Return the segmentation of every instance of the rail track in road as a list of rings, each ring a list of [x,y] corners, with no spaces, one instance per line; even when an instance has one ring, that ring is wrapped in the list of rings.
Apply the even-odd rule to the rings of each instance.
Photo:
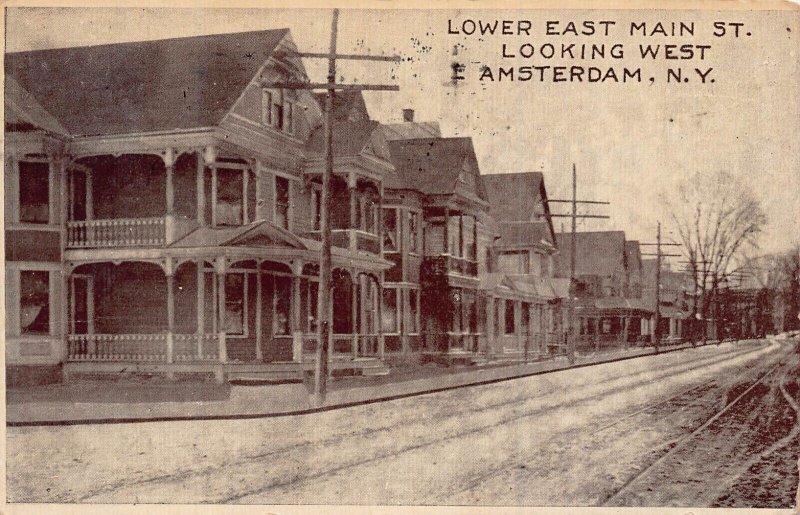
[[[119,502],[141,493],[143,502],[151,500],[147,492],[163,491],[165,485],[174,485],[174,492],[182,487],[210,481],[209,477],[231,477],[231,489],[207,497],[218,502],[235,502],[246,497],[268,497],[270,491],[292,490],[344,472],[348,474],[391,458],[423,449],[439,449],[470,435],[487,434],[513,422],[542,415],[553,409],[582,405],[610,394],[644,386],[656,381],[707,367],[722,366],[753,353],[772,353],[763,345],[746,345],[725,350],[688,361],[673,362],[672,357],[664,355],[661,368],[638,370],[595,380],[590,374],[580,378],[578,383],[563,383],[547,378],[534,389],[528,386],[529,377],[499,387],[490,385],[480,388],[482,398],[479,406],[466,403],[451,392],[440,392],[413,399],[398,400],[397,408],[384,408],[379,405],[352,408],[355,415],[378,411],[384,416],[364,419],[368,427],[331,427],[326,431],[309,433],[303,438],[291,436],[277,445],[258,448],[214,462],[189,462],[176,468],[144,468],[137,477],[111,478],[106,482],[75,490],[54,490],[49,498],[53,500],[93,502],[108,500]],[[407,419],[396,413],[420,402],[431,403],[437,406],[420,419]],[[235,479],[254,470],[261,471],[261,479],[248,485]],[[312,466],[298,469],[291,463],[307,463]],[[316,458],[321,449],[326,449],[326,459]],[[265,470],[265,463],[275,464]]]
[[[612,383],[623,379],[640,378],[632,384],[624,384],[598,393],[559,403],[554,406],[537,407],[497,419],[488,424],[470,428],[450,436],[419,441],[412,445],[345,464],[339,464],[335,467],[309,476],[292,478],[269,485],[255,491],[233,495],[219,502],[235,502],[242,498],[265,493],[275,487],[285,488],[291,485],[316,480],[333,473],[339,474],[343,471],[366,465],[404,453],[442,444],[470,435],[491,431],[506,424],[544,414],[555,408],[563,408],[580,405],[606,395],[649,384],[663,378],[719,364],[753,352],[764,350],[764,346],[752,347],[737,349],[699,360],[675,364],[660,370],[657,374],[649,370],[638,372],[627,376],[605,380],[588,385],[594,387],[600,384]],[[470,410],[470,414],[501,409],[507,409],[553,394],[553,390],[519,400],[497,403],[474,410]],[[450,492],[454,494],[464,490],[464,488]]]
[[[623,506],[638,505],[637,499],[657,499],[643,501],[648,505],[679,505],[687,500],[698,506],[697,496],[691,493],[692,489],[704,490],[706,482],[712,484],[705,500],[710,504],[752,466],[793,442],[800,436],[800,408],[785,386],[789,368],[797,367],[797,361],[792,354],[798,351],[796,347],[783,352],[768,363],[769,368],[754,380],[742,391],[709,416],[699,427],[679,438],[662,443],[660,455],[643,467],[600,503],[605,506]],[[755,432],[754,425],[775,417],[774,406],[764,407],[770,401],[766,398],[771,390],[776,389],[794,413],[794,423],[788,433],[765,449],[753,450],[761,443],[759,434],[744,434],[743,431]],[[738,428],[738,434],[733,430],[726,436],[720,436],[720,430],[712,433],[711,428],[718,424],[724,427],[724,417],[732,417],[731,428]],[[740,453],[731,451],[745,447],[745,452],[755,453],[741,465],[729,463]],[[722,473],[713,461],[715,455],[728,470]],[[776,383],[778,388],[771,388],[764,385],[769,381]],[[688,486],[690,491],[677,491]],[[673,482],[677,487],[667,486]],[[710,459],[709,465],[702,463]],[[706,472],[698,474],[698,469]]]
[[[618,418],[614,421],[594,429],[585,435],[593,435],[613,428],[641,414],[656,410],[657,408],[689,398],[695,393],[708,389],[715,383],[714,379],[692,386],[666,398],[643,406]],[[523,460],[518,459],[508,460],[453,490],[444,493],[439,499],[444,502],[451,498],[476,488],[482,483],[488,480],[505,474],[512,470],[525,469],[526,465]],[[676,374],[689,372],[722,363],[748,353],[740,349],[727,352],[723,355],[718,355],[712,358],[684,363],[671,367],[665,373],[649,378],[652,382]],[[527,470],[531,475],[535,475],[536,470],[531,469]],[[633,388],[644,383],[638,383],[631,386]],[[607,395],[610,391],[604,391],[602,395]],[[680,365],[687,367],[682,370]]]

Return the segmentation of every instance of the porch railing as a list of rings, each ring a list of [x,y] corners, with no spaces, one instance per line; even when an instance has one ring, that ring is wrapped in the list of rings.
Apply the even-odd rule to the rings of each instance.
[[[176,334],[173,336],[175,361],[217,361],[219,357],[219,335],[211,333],[198,336],[197,334]]]
[[[102,219],[87,221],[67,221],[67,246],[74,248],[86,248],[132,246],[157,246],[164,245],[166,241],[166,226],[164,217],[153,217],[149,218],[130,218]]]
[[[376,254],[380,254],[380,241],[379,236],[356,229],[332,229],[331,234],[331,246],[347,249],[351,251],[361,251]],[[301,236],[319,241],[322,234],[318,231],[310,231],[312,232],[303,233]]]
[[[165,332],[158,334],[92,334],[68,335],[68,361],[121,361],[125,360],[140,361],[167,361],[167,336]]]

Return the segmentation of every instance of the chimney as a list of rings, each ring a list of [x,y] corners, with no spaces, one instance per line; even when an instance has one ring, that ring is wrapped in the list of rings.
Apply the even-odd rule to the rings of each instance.
[[[406,122],[413,122],[414,120],[414,110],[412,109],[407,108],[402,110],[403,114],[403,121]]]

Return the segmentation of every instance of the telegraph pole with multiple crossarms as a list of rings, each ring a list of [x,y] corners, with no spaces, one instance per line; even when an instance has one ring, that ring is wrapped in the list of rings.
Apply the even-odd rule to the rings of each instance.
[[[661,261],[663,257],[680,257],[680,254],[664,254],[661,250],[661,246],[681,246],[677,243],[663,243],[661,237],[661,225],[660,220],[657,225],[657,234],[656,243],[640,243],[640,245],[649,246],[656,246],[656,253],[642,253],[643,256],[656,256],[655,285],[655,299],[654,314],[653,341],[656,353],[659,353],[660,339],[660,307],[661,275]]]
[[[316,406],[323,405],[326,396],[330,349],[330,339],[331,277],[332,271],[330,214],[331,200],[331,183],[334,165],[333,148],[333,135],[334,129],[333,106],[336,91],[399,91],[399,87],[395,85],[357,84],[346,84],[336,83],[336,59],[393,62],[398,62],[402,59],[398,56],[377,56],[336,53],[339,9],[333,9],[329,53],[295,52],[292,56],[328,59],[327,83],[313,83],[293,82],[265,84],[266,87],[290,89],[326,90],[325,115],[325,156],[326,166],[323,174],[320,212],[321,250],[318,297],[318,338],[316,348],[314,384],[314,402]]]
[[[577,214],[577,204],[609,205],[611,202],[588,200],[577,200],[577,177],[576,166],[573,162],[572,171],[572,199],[554,199],[548,200],[548,202],[561,203],[571,203],[571,212],[567,214],[551,214],[552,217],[566,217],[571,218],[570,263],[570,277],[569,296],[567,304],[567,318],[569,326],[567,332],[567,351],[568,359],[571,364],[575,362],[575,342],[576,336],[573,318],[574,314],[573,298],[575,293],[576,255],[576,243],[577,219],[595,218],[596,219],[607,219],[611,217],[605,215]]]

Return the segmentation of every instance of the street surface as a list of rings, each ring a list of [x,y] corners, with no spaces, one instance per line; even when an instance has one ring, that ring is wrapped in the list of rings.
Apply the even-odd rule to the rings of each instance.
[[[719,506],[792,508],[798,481],[800,354],[794,341],[712,345],[712,346],[304,416],[232,421],[201,421],[37,428],[7,428],[7,489],[9,502],[330,504]]]

